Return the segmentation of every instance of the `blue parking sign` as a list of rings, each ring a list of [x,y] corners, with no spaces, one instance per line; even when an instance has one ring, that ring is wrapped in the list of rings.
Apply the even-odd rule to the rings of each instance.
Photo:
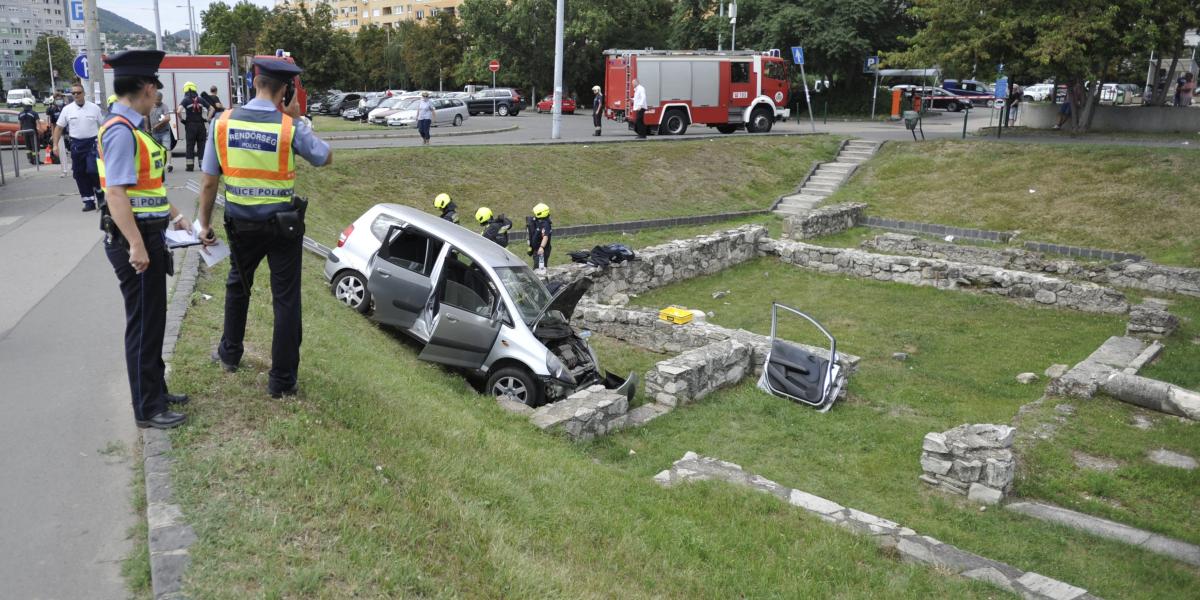
[[[867,57],[864,62],[864,73],[874,73],[878,68],[880,61],[880,57],[877,55]]]
[[[81,22],[85,20],[83,4],[83,0],[71,0],[70,5],[70,19],[73,21],[77,21]]]
[[[805,65],[804,56],[804,52],[803,47],[792,47],[791,50],[794,63],[798,65]]]

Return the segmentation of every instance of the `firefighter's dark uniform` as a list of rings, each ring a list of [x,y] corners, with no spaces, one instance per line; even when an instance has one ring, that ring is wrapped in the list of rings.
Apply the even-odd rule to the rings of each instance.
[[[194,91],[188,91],[180,103],[184,111],[185,149],[186,171],[193,171],[195,157],[204,157],[207,134],[205,117],[210,107],[209,102]]]
[[[25,105],[17,117],[21,131],[32,130],[32,132],[22,134],[27,150],[27,157],[31,164],[37,164],[37,158],[38,136],[37,131],[38,115],[33,109],[31,105]]]
[[[503,247],[507,247],[509,242],[508,232],[512,226],[512,221],[502,214],[492,218],[485,223],[485,228],[482,234],[483,237]]]
[[[168,402],[186,402],[187,397],[168,395],[162,351],[165,328],[167,295],[166,278],[172,271],[170,251],[166,247],[163,233],[169,225],[171,208],[164,183],[165,149],[140,128],[142,117],[124,104],[114,103],[108,118],[99,130],[97,167],[102,187],[123,186],[149,259],[146,271],[138,274],[130,263],[129,243],[112,222],[108,206],[102,206],[102,228],[106,231],[105,252],[119,280],[126,313],[125,357],[134,415],[139,427],[172,427],[185,421],[183,415],[168,411]],[[133,75],[154,76],[165,53],[160,51],[134,50],[107,57],[116,78]]]
[[[229,368],[237,367],[245,349],[243,343],[254,273],[264,258],[269,262],[274,314],[272,361],[267,389],[274,398],[296,393],[302,331],[301,310],[301,269],[304,208],[293,200],[296,153],[315,166],[324,166],[330,153],[329,145],[314,136],[310,127],[278,111],[270,102],[256,98],[242,107],[224,111],[212,125],[213,140],[205,154],[201,169],[208,175],[220,175],[225,185],[225,227],[233,254],[226,286],[224,332],[214,357]],[[293,64],[278,59],[257,59],[254,63],[258,70],[256,76],[288,81],[302,71]]]
[[[456,203],[450,202],[446,207],[442,208],[439,217],[444,220],[457,224],[459,220]]]

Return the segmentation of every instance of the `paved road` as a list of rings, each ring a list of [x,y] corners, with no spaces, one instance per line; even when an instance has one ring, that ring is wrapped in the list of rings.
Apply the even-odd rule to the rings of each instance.
[[[41,174],[25,173],[0,189],[0,334],[0,464],[0,597],[28,599],[120,599],[128,596],[119,565],[132,549],[126,534],[138,517],[131,511],[132,452],[139,438],[131,414],[122,347],[124,316],[115,277],[102,249],[96,213],[82,213],[72,180],[45,170]]]

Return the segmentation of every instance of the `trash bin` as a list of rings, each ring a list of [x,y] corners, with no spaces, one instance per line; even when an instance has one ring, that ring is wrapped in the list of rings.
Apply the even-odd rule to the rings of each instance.
[[[914,111],[904,111],[903,116],[905,125],[908,130],[912,130],[916,129],[920,116],[918,112]]]

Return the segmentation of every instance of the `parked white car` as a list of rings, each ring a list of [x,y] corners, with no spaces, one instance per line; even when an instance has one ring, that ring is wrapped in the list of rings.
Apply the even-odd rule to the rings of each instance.
[[[455,126],[461,125],[469,116],[465,101],[455,98],[440,98],[431,100],[435,113],[432,126],[448,124]],[[415,103],[389,116],[387,120],[388,126],[415,126],[417,114]]]
[[[400,108],[414,101],[413,97],[401,96],[387,99],[376,108],[372,110],[368,113],[368,121],[373,124],[385,125],[387,117],[395,113]]]
[[[1022,100],[1026,102],[1040,102],[1049,100],[1054,89],[1054,84],[1043,83],[1028,86],[1023,89]]]

